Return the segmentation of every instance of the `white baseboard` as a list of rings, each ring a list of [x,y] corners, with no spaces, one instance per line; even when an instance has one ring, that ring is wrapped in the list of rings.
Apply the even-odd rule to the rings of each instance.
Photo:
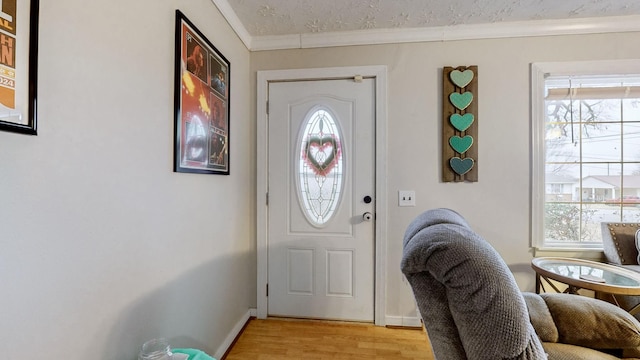
[[[257,309],[251,308],[242,316],[227,336],[222,344],[216,351],[213,356],[217,359],[221,359],[227,351],[230,348],[234,341],[240,333],[247,322],[251,317],[255,317],[257,313]]]
[[[392,326],[415,327],[422,327],[421,319],[418,317],[412,317],[392,316],[385,316],[386,326]]]

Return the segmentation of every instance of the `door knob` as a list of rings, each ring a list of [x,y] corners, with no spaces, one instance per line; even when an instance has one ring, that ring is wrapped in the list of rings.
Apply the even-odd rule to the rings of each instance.
[[[364,222],[365,221],[371,221],[373,217],[372,213],[369,212],[365,212],[362,217],[363,217]]]

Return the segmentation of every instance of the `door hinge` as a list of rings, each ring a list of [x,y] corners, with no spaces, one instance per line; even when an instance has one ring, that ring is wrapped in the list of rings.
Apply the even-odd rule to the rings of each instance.
[[[266,285],[266,295],[268,298],[269,294],[268,287],[268,282]]]
[[[269,115],[269,101],[266,101],[266,114]]]
[[[270,194],[266,193],[266,206],[270,205],[269,204],[269,195]]]

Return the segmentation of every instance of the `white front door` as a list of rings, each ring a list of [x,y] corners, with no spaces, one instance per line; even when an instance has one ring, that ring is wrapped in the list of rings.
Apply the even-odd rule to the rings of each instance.
[[[356,81],[349,79],[276,82],[269,83],[268,92],[269,110],[268,123],[268,315],[280,316],[365,321],[374,322],[375,176],[375,78]]]

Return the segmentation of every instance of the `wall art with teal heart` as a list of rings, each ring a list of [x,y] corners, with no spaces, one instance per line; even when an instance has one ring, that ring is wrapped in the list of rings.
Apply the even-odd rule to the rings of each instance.
[[[444,182],[478,182],[477,163],[478,149],[478,66],[460,66],[458,67],[443,67],[443,148],[442,158]]]
[[[465,158],[463,159],[459,157],[452,157],[449,162],[451,167],[457,174],[462,175],[463,175],[471,171],[475,163],[475,161],[471,158]]]

